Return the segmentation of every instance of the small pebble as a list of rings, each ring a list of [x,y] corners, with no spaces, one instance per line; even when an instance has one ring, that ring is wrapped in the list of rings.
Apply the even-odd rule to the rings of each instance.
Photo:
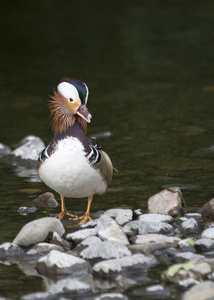
[[[58,206],[58,203],[55,198],[53,194],[54,193],[47,192],[34,199],[33,202],[35,202],[38,206],[42,207],[46,207],[53,208]]]
[[[35,213],[37,210],[37,208],[33,206],[34,207],[20,207],[18,210],[18,211],[20,214],[21,215],[26,215],[30,213]]]

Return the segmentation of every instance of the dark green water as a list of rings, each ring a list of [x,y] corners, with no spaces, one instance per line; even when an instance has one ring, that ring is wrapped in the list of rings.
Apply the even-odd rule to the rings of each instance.
[[[181,187],[189,211],[196,211],[213,196],[214,151],[211,147],[214,143],[214,49],[213,20],[214,2],[210,0],[204,2],[198,1],[143,1],[100,1],[96,0],[64,1],[30,1],[3,1],[0,14],[0,142],[14,148],[23,137],[31,134],[39,136],[47,144],[52,138],[47,100],[61,78],[67,76],[77,78],[87,83],[90,91],[88,107],[93,116],[88,133],[92,136],[101,134],[107,131],[111,132],[110,137],[97,139],[102,147],[110,156],[119,173],[115,174],[108,192],[103,197],[95,196],[91,211],[105,210],[114,207],[147,208],[147,199],[167,186],[176,185]],[[31,182],[31,177],[18,177],[16,168],[3,159],[0,165],[0,243],[12,240],[23,225],[36,218],[48,215],[51,212],[43,211],[21,217],[17,211],[20,206],[32,206],[32,200],[42,193],[49,190],[42,182]],[[25,276],[17,266],[9,266],[0,265],[0,296],[13,297],[44,289],[41,278]],[[66,201],[68,209],[79,211],[86,210],[86,201]]]

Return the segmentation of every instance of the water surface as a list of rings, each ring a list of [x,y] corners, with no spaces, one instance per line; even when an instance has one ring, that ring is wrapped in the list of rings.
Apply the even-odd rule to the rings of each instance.
[[[102,196],[95,196],[91,212],[117,207],[138,208],[146,209],[148,198],[168,186],[180,186],[189,211],[196,211],[213,196],[214,118],[214,61],[213,16],[214,2],[209,0],[202,5],[200,1],[111,1],[101,2],[96,0],[64,1],[46,1],[21,2],[7,2],[1,7],[0,90],[0,141],[14,149],[23,137],[33,134],[40,137],[47,144],[52,137],[47,101],[62,76],[78,78],[88,84],[90,92],[88,107],[93,116],[88,132],[90,136],[99,135],[98,140],[102,147],[110,156],[119,173],[115,174],[108,192]],[[32,220],[57,212],[58,208],[50,212],[41,210],[34,214],[22,216],[18,213],[19,206],[33,206],[32,200],[42,193],[50,190],[43,183],[33,181],[31,176],[21,177],[18,169],[7,160],[1,158],[0,171],[0,222],[1,226],[0,243],[12,240],[23,225]],[[0,265],[0,284],[1,296],[16,298],[24,294],[45,289],[40,278],[26,276],[16,265],[8,266]],[[80,212],[86,209],[86,200],[81,201],[66,201],[68,209]],[[109,136],[105,137],[104,132],[111,132]]]

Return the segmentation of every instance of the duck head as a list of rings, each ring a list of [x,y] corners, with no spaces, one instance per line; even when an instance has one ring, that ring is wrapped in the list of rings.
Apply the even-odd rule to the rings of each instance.
[[[63,78],[57,87],[57,91],[54,91],[54,95],[52,96],[50,101],[49,106],[51,112],[53,132],[61,132],[66,131],[68,127],[73,125],[76,120],[80,123],[86,132],[88,122],[89,124],[92,117],[87,108],[86,108],[89,93],[88,88],[86,84],[76,79],[67,78]]]

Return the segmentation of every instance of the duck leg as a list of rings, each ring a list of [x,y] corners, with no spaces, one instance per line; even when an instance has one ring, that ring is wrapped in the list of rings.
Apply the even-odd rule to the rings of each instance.
[[[61,220],[66,216],[73,217],[71,218],[76,218],[76,216],[67,212],[67,209],[65,207],[65,201],[64,196],[60,195],[61,201],[61,213],[60,213],[55,217],[58,218],[60,220]]]
[[[88,221],[92,221],[91,217],[90,216],[90,209],[93,198],[93,195],[89,195],[91,196],[88,196],[88,200],[87,207],[86,211],[84,215],[76,218],[72,218],[74,219],[72,220],[76,222],[79,221],[76,226],[78,226],[82,225]]]

